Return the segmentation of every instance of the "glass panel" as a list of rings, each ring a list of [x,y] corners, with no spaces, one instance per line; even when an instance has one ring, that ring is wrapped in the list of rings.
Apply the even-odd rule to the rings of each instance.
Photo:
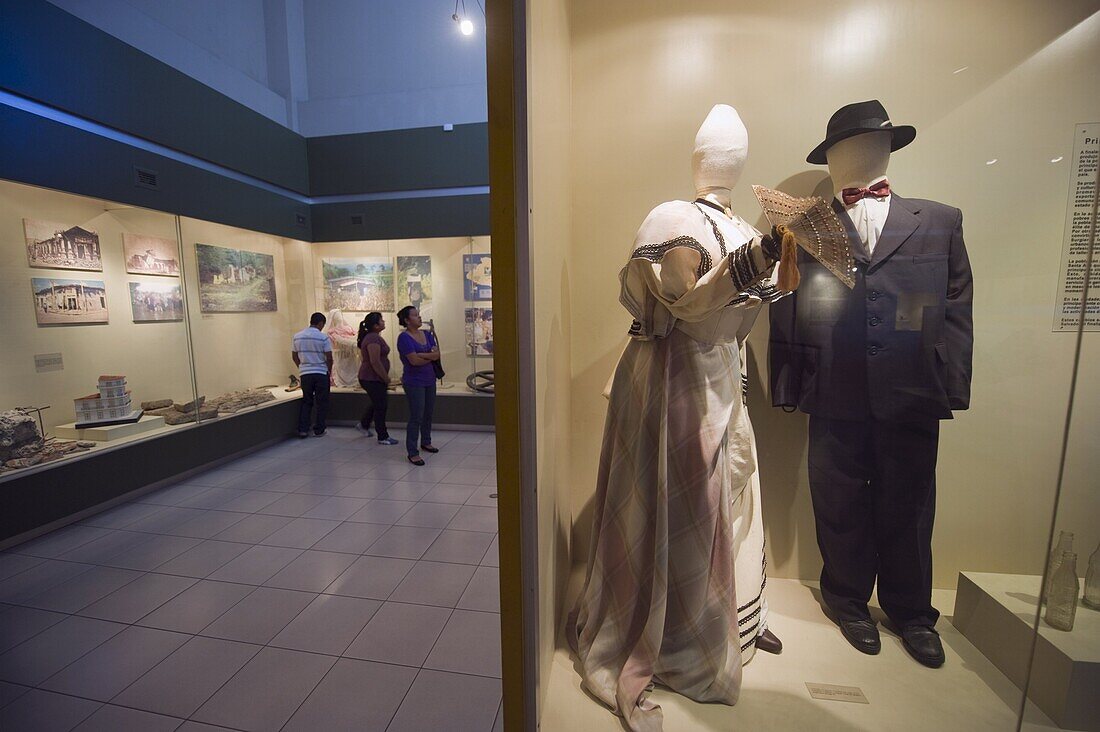
[[[298,241],[181,216],[180,222],[185,278],[187,286],[198,396],[203,402],[198,413],[199,421],[238,412],[273,401],[297,398],[299,392],[287,391],[291,374],[297,377],[297,370],[291,360],[291,336],[301,325],[304,300],[301,294],[302,263],[306,245]]]
[[[310,307],[322,312],[332,321],[335,309],[341,310],[341,316],[353,329],[372,309],[382,313],[386,328],[383,336],[393,349],[402,330],[396,312],[407,305],[418,306],[426,328],[434,328],[439,340],[444,370],[443,393],[473,393],[466,385],[466,377],[476,369],[492,369],[491,273],[488,237],[453,237],[449,238],[325,242],[308,245],[313,286],[306,289]],[[399,381],[401,374],[400,364],[395,353],[391,358],[391,378]],[[354,380],[347,380],[334,388],[353,390],[360,389]],[[469,342],[477,338],[476,350]]]
[[[1074,339],[1075,352],[1072,400],[1065,426],[1064,454],[1057,478],[1057,500],[1043,576],[1029,576],[1017,580],[1029,590],[1010,594],[1026,613],[1041,617],[1031,653],[1022,728],[1045,729],[1055,726],[1062,729],[1091,730],[1100,728],[1100,701],[1096,693],[1100,663],[1100,491],[1096,491],[1100,465],[1096,444],[1100,428],[1100,336],[1100,269],[1098,265],[1097,207],[1098,159],[1100,155],[1100,125],[1079,125],[1071,162],[1064,272],[1077,272],[1064,280],[1071,285],[1060,289],[1061,312],[1056,315],[1055,327]],[[1040,581],[1043,588],[1043,603],[1035,602]],[[1083,283],[1089,282],[1088,298],[1081,298]]]
[[[0,459],[7,469],[57,457],[70,457],[164,432],[164,417],[155,414],[161,400],[189,401],[194,399],[175,217],[169,214],[8,182],[0,182],[0,310],[3,347],[0,351],[0,411],[4,411],[3,438]],[[43,446],[31,426],[39,424],[53,441]],[[27,408],[33,422],[7,411]],[[138,417],[144,405],[148,414]]]
[[[583,636],[560,640],[557,653],[579,641],[580,663],[556,659],[544,729],[594,728],[607,713],[579,691],[577,669],[590,692],[609,704],[626,700],[640,727],[655,715],[642,696],[663,706],[667,728],[728,729],[731,710],[705,701],[737,702],[736,717],[773,704],[791,710],[788,725],[891,728],[1013,728],[1020,720],[1048,551],[1061,531],[1073,531],[1079,583],[1099,542],[1097,333],[1085,332],[1068,443],[1064,439],[1077,347],[1075,328],[1063,322],[1081,296],[1093,189],[1076,185],[1095,179],[1097,134],[1100,106],[1094,76],[1100,57],[1100,16],[1094,3],[967,5],[938,1],[884,5],[796,3],[749,9],[743,4],[705,3],[705,12],[633,3],[553,3],[568,20],[567,54],[537,32],[528,58],[560,62],[532,70],[530,92],[533,161],[568,129],[570,196],[565,202],[533,201],[544,222],[570,215],[571,473],[574,577],[560,607],[578,610]],[[835,214],[853,251],[853,289],[802,248],[798,291],[780,300],[744,286],[763,268],[727,252],[747,242],[754,258],[772,229],[752,185],[821,200],[819,224]],[[1036,645],[1030,697],[1056,695],[1054,671],[1039,672],[1042,657],[1071,636],[1043,625]],[[812,702],[807,683],[859,688],[870,706]],[[677,663],[709,654],[745,661],[743,676],[729,665],[700,678]],[[759,632],[763,620],[787,645],[782,658],[760,657],[765,644],[726,645]],[[728,608],[710,640],[703,640],[688,620],[712,606]],[[641,694],[651,677],[620,676],[623,658],[639,646],[654,652],[630,657],[626,669],[659,669],[657,690]],[[1035,725],[1084,727],[1037,701]],[[655,618],[644,645],[614,645]],[[719,103],[737,108],[706,129],[700,126]],[[648,568],[629,577],[598,574],[626,565]],[[601,612],[622,603],[633,627]],[[1051,537],[1052,511],[1062,469],[1062,497]],[[568,76],[569,96],[549,95],[562,76]],[[710,495],[713,511],[682,498]],[[843,699],[850,690],[825,689],[823,699]],[[1080,606],[1075,622],[1089,623],[1094,611]],[[614,374],[609,404],[597,397]]]

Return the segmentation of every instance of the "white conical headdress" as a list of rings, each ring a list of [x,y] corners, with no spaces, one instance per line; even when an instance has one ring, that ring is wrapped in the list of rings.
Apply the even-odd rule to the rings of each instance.
[[[331,309],[327,322],[327,330],[333,330],[348,327],[345,317],[341,309]]]
[[[714,106],[697,132],[692,160],[693,178],[697,196],[701,197],[717,189],[732,189],[740,178],[748,154],[748,133],[736,110],[728,105],[720,104]]]

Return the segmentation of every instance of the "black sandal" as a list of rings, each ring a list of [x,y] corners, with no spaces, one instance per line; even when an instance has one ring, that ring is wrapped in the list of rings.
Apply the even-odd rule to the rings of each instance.
[[[440,448],[436,448],[430,445],[423,445],[423,444],[419,446],[423,450],[429,453],[438,453]]]
[[[416,456],[407,456],[408,461],[414,465],[419,466],[425,466],[425,461],[418,455]]]

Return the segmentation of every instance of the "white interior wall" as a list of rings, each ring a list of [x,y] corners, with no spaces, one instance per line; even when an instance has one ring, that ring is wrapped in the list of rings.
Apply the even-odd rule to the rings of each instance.
[[[975,279],[975,361],[972,409],[943,424],[939,468],[935,585],[953,588],[958,570],[1038,573],[1042,567],[1054,498],[1075,336],[1051,331],[1060,256],[1074,123],[1100,121],[1093,69],[1100,63],[1100,37],[1095,0],[1045,4],[1030,0],[962,5],[941,0],[874,5],[803,0],[764,8],[756,2],[703,0],[685,8],[664,3],[612,0],[598,5],[574,0],[571,11],[573,209],[571,291],[574,561],[583,561],[588,547],[593,491],[606,403],[599,396],[623,344],[630,317],[618,304],[618,274],[645,213],[663,200],[691,198],[690,158],[695,131],[714,102],[736,106],[750,131],[750,156],[732,208],[763,227],[749,184],[759,183],[801,195],[831,192],[825,168],[805,164],[804,157],[823,137],[828,116],[844,103],[879,97],[897,123],[913,123],[919,131],[915,143],[893,156],[889,175],[899,194],[938,200],[961,208]],[[761,316],[750,340],[750,410],[759,442],[770,569],[777,576],[815,579],[820,567],[806,477],[806,418],[771,409],[766,386],[767,318]],[[1086,375],[1079,385],[1074,440],[1062,524],[1076,527],[1081,544],[1095,545],[1100,505],[1094,482],[1100,463],[1093,444],[1100,415],[1100,338],[1086,337]]]

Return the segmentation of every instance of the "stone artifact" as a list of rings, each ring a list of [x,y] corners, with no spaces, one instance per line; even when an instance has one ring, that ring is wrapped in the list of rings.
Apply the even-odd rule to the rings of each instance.
[[[289,385],[285,389],[285,391],[290,392],[301,389],[301,385],[298,376],[292,373],[289,377]]]
[[[0,461],[5,461],[10,458],[15,451],[24,446],[40,440],[40,435],[36,421],[30,415],[20,411],[14,410],[0,413]]]
[[[218,411],[216,407],[201,406],[198,410],[182,411],[175,407],[160,415],[164,417],[166,425],[178,425],[193,422],[197,420],[202,421],[218,418]]]
[[[75,452],[82,452],[95,446],[95,442],[81,441],[64,441],[49,437],[43,438],[34,418],[22,410],[17,409],[0,413],[0,472],[10,471],[56,460]]]
[[[205,401],[205,396],[201,396],[191,402],[183,403],[184,404],[176,403],[173,405],[176,410],[180,412],[189,412],[194,411],[197,407],[201,408]]]
[[[162,399],[158,400],[146,401],[141,402],[142,409],[147,412],[173,406],[173,400],[169,399]]]
[[[216,408],[219,413],[235,413],[245,408],[258,405],[276,399],[268,388],[255,388],[231,392],[210,400],[207,404]]]

